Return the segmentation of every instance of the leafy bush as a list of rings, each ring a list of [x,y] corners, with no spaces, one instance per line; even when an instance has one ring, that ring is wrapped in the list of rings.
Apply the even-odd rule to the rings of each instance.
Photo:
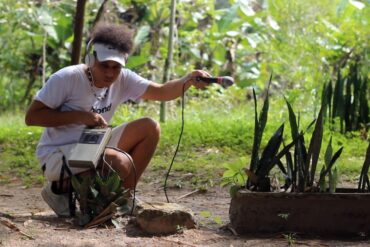
[[[237,162],[225,164],[224,167],[226,169],[224,173],[223,174],[222,179],[221,186],[224,186],[231,185],[230,190],[230,194],[233,195],[239,187],[245,184],[247,180],[247,178],[246,174],[244,170],[247,159],[242,157]]]

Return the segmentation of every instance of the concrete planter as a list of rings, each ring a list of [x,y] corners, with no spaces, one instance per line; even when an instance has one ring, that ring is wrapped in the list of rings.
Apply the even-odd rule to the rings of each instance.
[[[247,190],[240,190],[234,198],[232,198],[229,213],[231,225],[239,234],[251,233],[274,232],[292,232],[309,234],[330,235],[370,235],[370,193],[357,193],[352,189],[341,189],[334,193],[284,193],[262,192],[251,192]]]

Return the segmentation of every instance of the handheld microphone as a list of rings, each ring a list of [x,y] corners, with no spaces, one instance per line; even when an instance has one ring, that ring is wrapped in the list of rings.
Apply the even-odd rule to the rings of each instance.
[[[227,88],[233,85],[234,84],[234,80],[233,78],[229,76],[213,77],[203,77],[199,76],[195,78],[198,81],[202,81],[208,83],[216,83],[221,85],[222,87]]]

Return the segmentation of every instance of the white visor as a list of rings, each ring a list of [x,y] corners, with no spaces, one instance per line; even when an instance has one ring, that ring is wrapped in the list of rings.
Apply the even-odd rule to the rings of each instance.
[[[127,54],[125,54],[114,48],[108,45],[100,44],[101,43],[98,43],[94,44],[94,50],[96,53],[97,58],[100,62],[109,60],[114,61],[119,63],[123,66],[125,66],[127,57]]]

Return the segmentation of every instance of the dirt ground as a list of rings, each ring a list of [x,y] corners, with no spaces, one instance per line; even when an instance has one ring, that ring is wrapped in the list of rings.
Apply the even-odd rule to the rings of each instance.
[[[280,233],[260,235],[252,234],[248,236],[235,236],[226,226],[228,222],[228,214],[230,199],[227,189],[214,187],[203,193],[194,193],[178,200],[178,198],[192,191],[188,185],[179,189],[171,188],[167,190],[170,201],[178,203],[192,210],[198,225],[198,229],[185,230],[181,233],[164,236],[154,236],[145,234],[135,222],[134,217],[125,217],[122,229],[117,229],[113,226],[108,226],[90,229],[83,229],[74,225],[73,220],[57,218],[43,201],[40,195],[41,187],[33,188],[25,188],[15,180],[12,184],[0,185],[0,246],[50,246],[61,247],[71,246],[75,247],[110,246],[288,246],[291,242],[295,246],[370,246],[370,240],[361,238],[345,239],[325,239],[313,236],[302,236],[298,234],[286,234]],[[148,202],[166,202],[165,196],[162,188],[163,178],[152,174],[147,174],[147,181],[139,183],[137,196],[142,200]],[[3,222],[6,221],[12,223],[17,227],[12,229]],[[22,233],[15,230],[19,229]]]

